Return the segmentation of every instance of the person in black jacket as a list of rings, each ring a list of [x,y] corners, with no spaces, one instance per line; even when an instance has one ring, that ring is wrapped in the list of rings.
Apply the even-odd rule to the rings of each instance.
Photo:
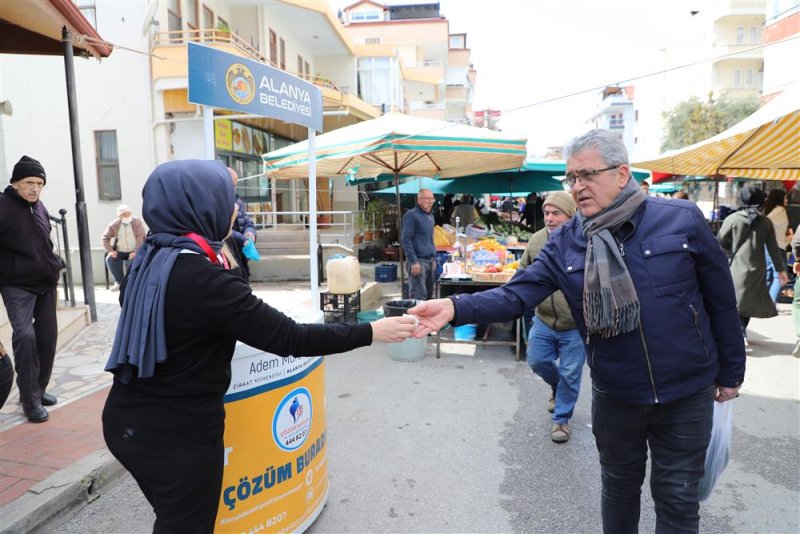
[[[42,423],[50,417],[44,406],[56,405],[58,399],[45,391],[51,376],[57,342],[56,289],[62,264],[60,259],[54,252],[48,211],[39,198],[46,183],[46,173],[39,161],[23,155],[14,168],[10,184],[0,196],[0,291],[12,328],[12,350],[17,373],[17,383],[24,412],[29,422]]]
[[[394,317],[363,324],[298,324],[256,297],[245,280],[220,265],[218,254],[237,214],[233,185],[226,168],[220,161],[171,161],[156,167],[143,188],[143,217],[151,232],[134,260],[121,295],[122,309],[110,358],[106,367],[115,377],[103,413],[103,433],[110,451],[132,475],[157,514],[153,532],[212,533],[221,495],[224,452],[223,437],[225,416],[224,397],[231,379],[231,361],[237,341],[280,356],[317,356],[348,351],[375,342],[403,341],[415,331],[415,320],[408,317]]]

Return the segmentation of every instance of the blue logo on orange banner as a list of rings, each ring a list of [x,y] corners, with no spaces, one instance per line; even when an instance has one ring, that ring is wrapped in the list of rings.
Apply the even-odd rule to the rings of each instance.
[[[286,395],[279,404],[274,415],[272,425],[273,438],[278,447],[286,451],[296,450],[304,444],[310,432],[312,419],[312,401],[309,391],[305,388],[297,388]]]

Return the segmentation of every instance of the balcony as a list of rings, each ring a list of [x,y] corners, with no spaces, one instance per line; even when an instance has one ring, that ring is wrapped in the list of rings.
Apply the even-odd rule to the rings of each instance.
[[[734,59],[759,60],[763,59],[763,48],[752,48],[760,46],[762,42],[754,42],[738,43],[735,41],[722,39],[714,42],[713,47],[715,56],[727,56],[732,55],[732,57],[726,57],[724,60]]]
[[[425,61],[421,62],[401,65],[404,80],[419,82],[426,84],[436,85],[442,83],[445,78],[445,69],[443,61]]]
[[[711,18],[714,22],[727,17],[736,16],[764,16],[766,9],[766,0],[717,0],[711,3],[710,10]]]
[[[234,33],[228,31],[212,30],[182,30],[178,31],[162,32],[155,35],[151,58],[153,80],[156,81],[161,78],[184,78],[188,76],[188,42],[202,43],[235,55],[270,65],[269,61],[258,51]]]
[[[175,90],[185,90],[180,94],[185,94],[188,76],[188,42],[198,42],[238,56],[278,68],[257,50],[234,33],[217,30],[185,30],[158,33],[155,37],[151,58],[153,79],[156,89],[164,91],[164,98],[175,98]],[[333,109],[347,111],[349,115],[359,120],[366,120],[380,116],[380,110],[339,87],[329,79],[322,76],[310,76],[286,70],[284,71],[309,81],[322,90],[323,108],[327,110]],[[171,107],[179,106],[180,103],[170,102]],[[169,79],[173,81],[163,84],[158,82]],[[339,123],[347,120],[339,117]],[[189,109],[177,109],[182,112]]]

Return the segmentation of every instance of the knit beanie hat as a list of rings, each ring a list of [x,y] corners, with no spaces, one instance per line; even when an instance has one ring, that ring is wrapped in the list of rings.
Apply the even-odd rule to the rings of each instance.
[[[21,179],[32,176],[42,178],[46,182],[46,175],[43,166],[35,159],[24,155],[14,167],[10,182],[14,182]]]
[[[564,213],[570,218],[575,215],[576,209],[576,205],[573,198],[569,193],[562,191],[552,193],[548,194],[543,203],[543,210],[547,205],[551,205],[557,208]]]
[[[120,215],[127,212],[130,213],[132,212],[129,206],[124,204],[121,204],[117,209],[117,215]]]

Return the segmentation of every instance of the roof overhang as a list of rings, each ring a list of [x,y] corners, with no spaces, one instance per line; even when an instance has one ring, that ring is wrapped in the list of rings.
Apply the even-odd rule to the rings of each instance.
[[[69,0],[1,0],[0,5],[0,53],[46,55],[63,55],[62,28],[66,26],[74,36],[73,45],[76,54],[84,56],[108,57],[114,49],[104,42],[100,36],[74,3]]]

